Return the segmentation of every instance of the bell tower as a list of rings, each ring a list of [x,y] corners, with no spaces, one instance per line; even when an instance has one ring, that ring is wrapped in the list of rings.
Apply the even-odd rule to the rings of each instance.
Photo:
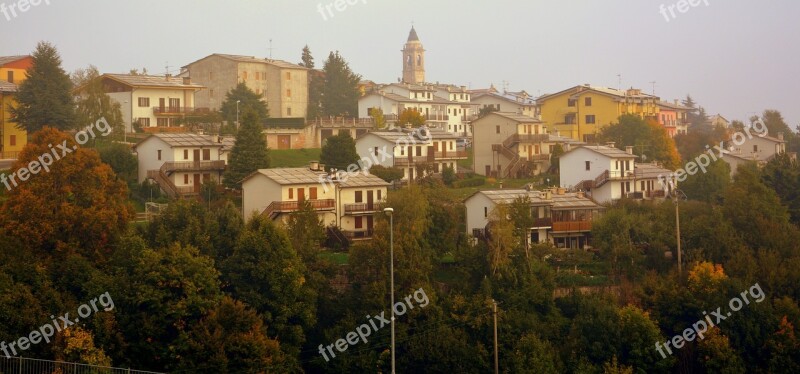
[[[403,82],[411,84],[421,84],[425,82],[425,72],[424,68],[425,56],[424,58],[425,51],[421,43],[413,26],[412,26],[406,43],[402,51],[403,55]]]

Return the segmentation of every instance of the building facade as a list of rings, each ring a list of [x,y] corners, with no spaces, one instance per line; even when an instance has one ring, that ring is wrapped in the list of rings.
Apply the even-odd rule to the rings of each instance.
[[[466,151],[458,149],[456,141],[459,137],[454,134],[432,129],[421,128],[413,130],[409,129],[402,131],[374,131],[366,134],[356,140],[356,150],[361,158],[370,160],[371,164],[399,168],[404,171],[403,180],[412,180],[423,176],[425,172],[440,173],[447,167],[457,170],[457,161],[467,158]]]
[[[219,109],[225,100],[226,94],[241,82],[254,92],[262,97],[267,104],[271,118],[306,118],[308,102],[308,68],[289,62],[271,59],[263,59],[250,56],[219,54],[212,54],[182,67],[181,76],[187,77],[208,88],[196,95],[197,105],[215,110]]]
[[[17,105],[15,98],[18,89],[18,85],[27,78],[27,70],[33,65],[33,60],[31,56],[0,56],[0,159],[16,159],[19,153],[27,143],[27,131],[17,128],[17,123],[11,121],[11,114],[8,109]]]
[[[491,112],[473,122],[474,136],[473,148],[475,172],[482,175],[506,178],[513,178],[522,175],[535,175],[547,171],[550,165],[550,158],[557,145],[563,146],[580,143],[573,139],[548,134],[546,126],[540,120],[514,112]]]
[[[591,249],[591,235],[592,221],[600,216],[603,208],[581,192],[568,192],[562,188],[554,188],[543,191],[533,191],[525,189],[499,189],[479,191],[467,198],[464,202],[466,209],[466,226],[467,234],[479,239],[491,238],[491,220],[496,216],[491,213],[499,204],[511,204],[517,201],[525,201],[529,204],[534,221],[532,226],[527,229],[528,233],[526,237],[528,244],[539,243],[550,243],[559,248],[582,249]]]
[[[542,95],[536,101],[539,107],[542,121],[546,123],[551,132],[589,143],[594,142],[598,131],[611,123],[617,123],[620,116],[627,114],[633,114],[645,119],[657,120],[659,112],[658,97],[642,93],[640,89],[619,90],[610,88],[587,85],[576,86],[553,94]]]
[[[151,135],[141,141],[134,147],[138,161],[138,181],[153,180],[170,197],[196,196],[200,191],[202,183],[211,182],[219,183],[227,164],[229,154],[233,147],[234,139],[215,136],[183,133],[177,134],[159,134]]]
[[[680,105],[676,99],[673,103],[662,101],[658,101],[659,115],[659,123],[664,127],[668,134],[672,137],[679,134],[686,134],[688,130],[688,114],[691,110],[690,108]]]

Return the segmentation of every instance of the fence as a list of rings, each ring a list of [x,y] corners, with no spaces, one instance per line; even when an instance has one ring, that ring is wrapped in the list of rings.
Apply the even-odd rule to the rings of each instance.
[[[0,374],[160,374],[157,372],[145,371],[126,368],[109,367],[74,363],[58,361],[45,360],[19,357],[6,357],[0,354]]]

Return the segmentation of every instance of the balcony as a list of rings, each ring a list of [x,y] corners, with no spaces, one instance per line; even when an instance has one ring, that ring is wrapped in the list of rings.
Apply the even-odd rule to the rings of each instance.
[[[164,106],[153,107],[153,113],[156,115],[177,115],[194,114],[198,114],[209,113],[209,108],[182,107]]]
[[[524,157],[522,157],[523,160],[533,162],[549,161],[550,159],[550,154],[532,154],[532,155]]]
[[[431,152],[435,160],[450,159],[466,159],[468,156],[467,151],[441,151]],[[429,151],[429,155],[431,154]]]
[[[548,228],[553,226],[552,218],[548,217],[546,218],[538,218],[534,219],[534,221],[531,227],[532,228]]]
[[[383,203],[375,202],[377,203],[360,203],[344,204],[344,214],[348,215],[371,214],[376,213],[381,211],[383,207]]]
[[[549,139],[549,135],[545,134],[515,134],[511,136],[513,136],[515,141],[519,143],[536,143],[547,142]]]
[[[424,117],[426,121],[448,121],[449,119],[449,115],[445,114],[428,114],[423,116]]]
[[[406,156],[395,156],[394,162],[394,166],[408,166],[420,163],[425,163],[429,161],[427,157],[421,156],[410,157]]]
[[[297,211],[300,209],[300,201],[274,201],[264,210],[263,214],[273,219],[281,213],[285,213]],[[335,199],[319,199],[317,200],[307,200],[311,205],[312,209],[318,211],[335,210]]]
[[[214,161],[195,161],[173,162],[166,162],[162,165],[162,169],[165,173],[169,173],[177,171],[220,171],[226,169],[225,160],[216,160]]]
[[[564,221],[560,222],[552,222],[552,232],[586,232],[591,231],[592,223],[591,221]]]
[[[354,230],[342,230],[342,232],[347,239],[352,240],[358,240],[371,239],[373,235],[374,231],[373,229],[358,229]]]

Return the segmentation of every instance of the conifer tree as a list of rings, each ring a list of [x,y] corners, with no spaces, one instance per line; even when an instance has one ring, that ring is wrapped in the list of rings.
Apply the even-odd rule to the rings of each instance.
[[[231,152],[228,162],[227,168],[224,174],[224,185],[230,188],[241,189],[241,180],[251,173],[259,169],[268,168],[270,164],[269,152],[266,143],[262,130],[261,121],[259,115],[251,111],[249,111],[244,114],[241,128],[237,134],[235,144]]]

